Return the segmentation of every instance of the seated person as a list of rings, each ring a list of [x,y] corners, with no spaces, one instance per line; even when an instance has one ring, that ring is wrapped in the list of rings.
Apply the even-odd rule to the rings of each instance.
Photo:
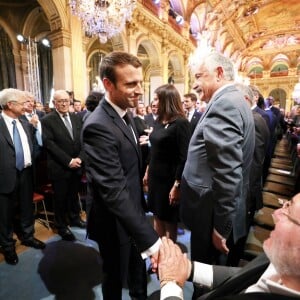
[[[166,238],[162,238],[162,246],[160,247],[158,271],[161,285],[161,299],[176,300],[183,299],[183,294],[182,289],[186,280],[191,280],[197,284],[206,286],[214,290],[209,293],[197,299],[295,299],[300,298],[300,218],[300,192],[290,201],[285,202],[282,208],[276,210],[273,215],[275,226],[268,239],[264,242],[263,246],[265,254],[262,254],[242,268],[237,268],[221,266],[213,266],[188,260],[186,254],[182,254],[178,246],[170,240]]]

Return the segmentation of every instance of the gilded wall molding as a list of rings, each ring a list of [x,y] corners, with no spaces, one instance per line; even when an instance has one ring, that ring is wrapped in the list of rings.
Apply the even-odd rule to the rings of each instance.
[[[56,48],[64,46],[69,47],[71,47],[71,34],[69,31],[63,30],[58,30],[60,31],[55,31],[50,33],[49,35],[49,39],[50,39],[52,44],[52,48]]]

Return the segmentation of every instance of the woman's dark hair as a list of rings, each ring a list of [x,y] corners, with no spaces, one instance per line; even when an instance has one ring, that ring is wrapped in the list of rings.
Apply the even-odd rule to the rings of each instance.
[[[159,100],[158,109],[158,121],[163,122],[161,121],[166,121],[170,122],[173,121],[179,117],[185,118],[185,114],[182,105],[181,101],[181,97],[178,91],[173,84],[166,84],[159,87],[155,90],[155,94],[156,94]]]

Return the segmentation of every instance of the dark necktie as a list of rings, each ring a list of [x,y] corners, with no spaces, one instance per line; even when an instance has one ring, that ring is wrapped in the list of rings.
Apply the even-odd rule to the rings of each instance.
[[[124,120],[129,127],[131,125],[129,117],[127,113],[123,116],[123,118]]]
[[[71,124],[68,118],[68,115],[66,114],[63,115],[65,125],[72,139],[73,139],[73,132]]]
[[[14,120],[12,121],[13,127],[13,140],[15,149],[16,161],[16,168],[20,171],[22,171],[24,167],[24,155],[23,148],[20,135],[16,124],[16,120]]]
[[[130,130],[131,133],[134,138],[134,139],[137,144],[137,139],[134,133],[133,129],[131,125],[130,119],[128,114],[126,113],[123,117],[124,120],[127,125],[129,130]]]

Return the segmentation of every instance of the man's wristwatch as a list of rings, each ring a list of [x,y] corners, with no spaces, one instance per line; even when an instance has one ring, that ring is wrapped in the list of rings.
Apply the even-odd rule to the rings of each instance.
[[[176,188],[180,188],[180,182],[176,181],[174,184],[175,189]]]

